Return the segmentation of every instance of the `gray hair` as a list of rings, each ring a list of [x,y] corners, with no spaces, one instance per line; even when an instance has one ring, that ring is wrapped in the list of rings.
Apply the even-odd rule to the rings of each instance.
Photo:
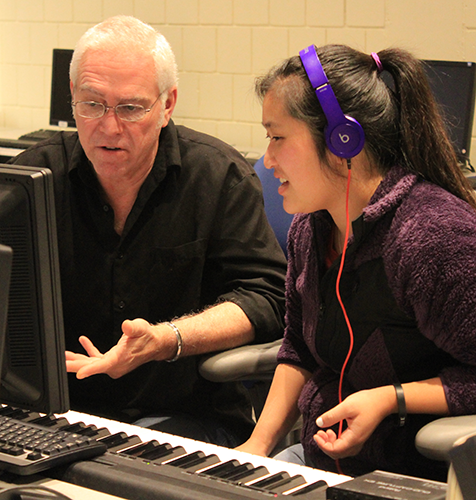
[[[120,50],[126,59],[128,51],[138,49],[151,54],[155,62],[158,87],[161,94],[177,85],[178,79],[178,72],[174,54],[166,38],[149,25],[131,16],[120,15],[109,18],[89,29],[79,40],[74,51],[70,67],[70,78],[74,85],[76,84],[83,55],[89,50],[102,49],[111,50]]]

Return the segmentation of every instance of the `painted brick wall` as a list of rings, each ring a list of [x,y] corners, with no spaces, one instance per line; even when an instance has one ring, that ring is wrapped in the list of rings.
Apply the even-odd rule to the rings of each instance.
[[[241,148],[264,152],[266,145],[265,133],[260,124],[261,111],[252,91],[254,77],[264,72],[273,64],[312,43],[319,45],[330,42],[345,43],[370,53],[391,46],[403,46],[422,58],[476,61],[476,3],[465,0],[104,0],[0,0],[0,127],[17,128],[32,130],[47,126],[50,94],[51,53],[53,48],[72,48],[85,29],[116,13],[134,15],[157,28],[168,38],[176,54],[180,72],[179,98],[174,120],[215,135]],[[476,165],[476,137],[472,147],[472,163]]]

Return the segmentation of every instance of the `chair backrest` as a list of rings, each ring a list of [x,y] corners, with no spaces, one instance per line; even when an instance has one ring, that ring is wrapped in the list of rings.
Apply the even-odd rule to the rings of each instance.
[[[287,254],[287,236],[289,228],[293,218],[293,215],[287,213],[283,208],[283,200],[278,191],[280,184],[279,179],[275,178],[272,169],[266,169],[264,165],[263,156],[254,165],[255,170],[262,183],[265,208],[265,211],[270,224],[273,229],[280,244],[285,254]]]

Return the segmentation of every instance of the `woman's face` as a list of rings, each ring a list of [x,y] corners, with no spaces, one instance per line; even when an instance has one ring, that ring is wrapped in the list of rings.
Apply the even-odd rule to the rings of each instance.
[[[290,116],[281,99],[272,88],[266,95],[263,102],[263,123],[270,141],[264,159],[265,168],[273,169],[275,177],[282,181],[278,191],[283,198],[283,206],[286,212],[291,214],[298,213],[309,213],[323,209],[331,210],[340,196],[335,177],[327,169],[319,158],[314,140],[306,124]]]

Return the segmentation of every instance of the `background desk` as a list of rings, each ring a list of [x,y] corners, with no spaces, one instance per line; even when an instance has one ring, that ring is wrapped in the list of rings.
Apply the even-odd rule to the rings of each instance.
[[[0,498],[3,498],[4,491],[13,488],[24,486],[39,486],[48,488],[58,492],[73,500],[123,500],[118,497],[79,486],[65,482],[57,480],[45,478],[37,475],[36,476],[26,477],[20,477],[12,483],[6,481],[0,480]],[[32,494],[30,498],[36,498]]]

